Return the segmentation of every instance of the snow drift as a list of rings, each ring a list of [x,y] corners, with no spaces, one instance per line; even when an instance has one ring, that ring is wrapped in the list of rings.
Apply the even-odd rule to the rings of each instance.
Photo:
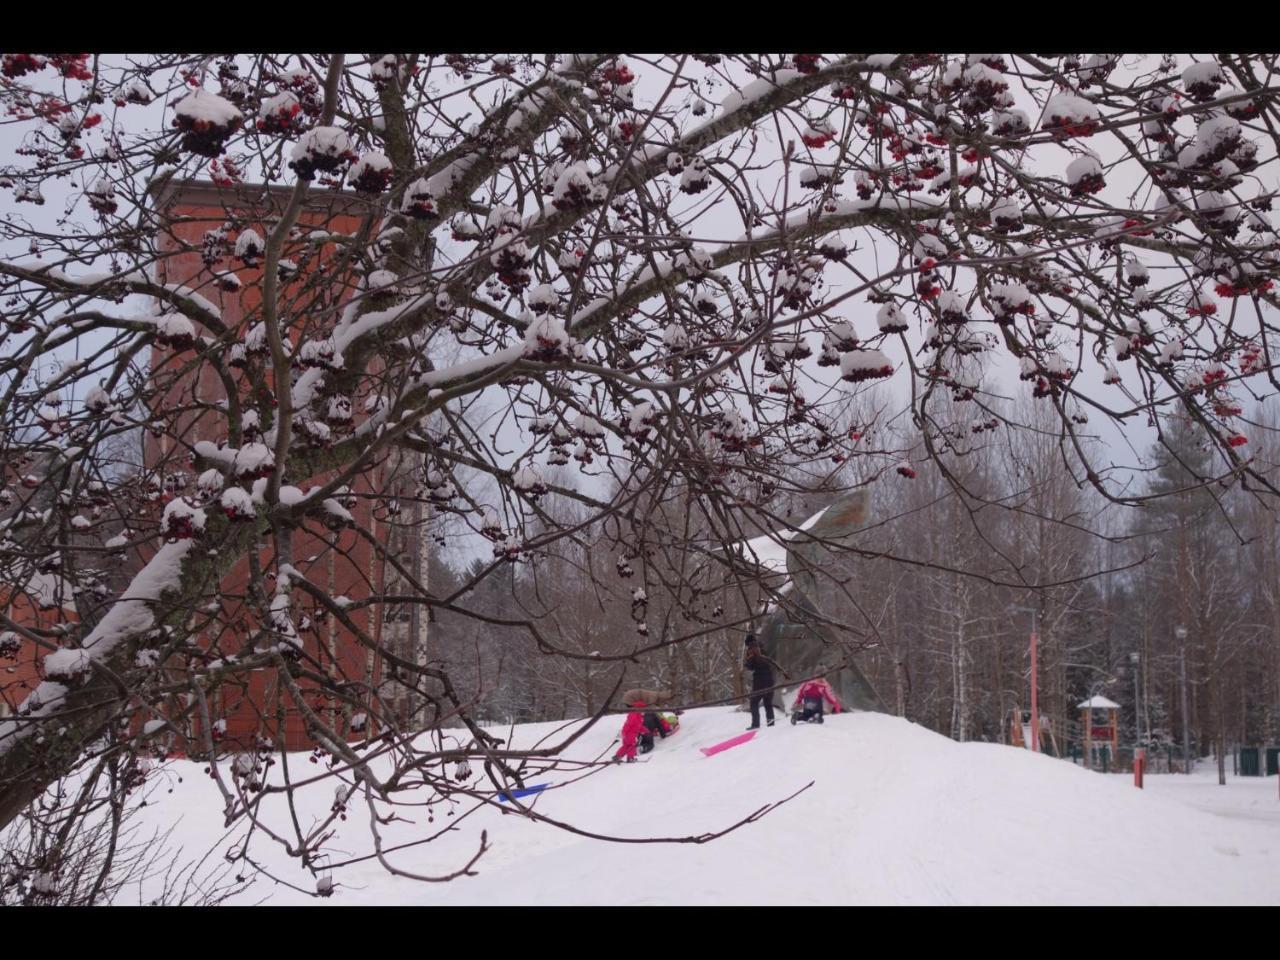
[[[746,716],[724,707],[685,712],[679,732],[659,744],[644,762],[533,778],[549,788],[521,801],[540,813],[590,832],[634,839],[691,836],[722,830],[771,803],[801,792],[757,821],[709,843],[613,843],[590,839],[528,820],[498,802],[465,817],[463,804],[450,821],[442,806],[402,810],[415,823],[388,827],[383,845],[388,849],[456,825],[434,841],[388,854],[393,865],[413,873],[442,874],[455,870],[475,853],[485,829],[492,849],[475,865],[477,875],[438,885],[391,877],[373,860],[336,870],[333,904],[1242,904],[1280,904],[1280,874],[1273,865],[1280,850],[1280,824],[1227,819],[1134,788],[1126,778],[1103,776],[1042,755],[994,744],[959,744],[900,718],[867,712],[828,716],[824,725],[789,726],[785,717],[747,743],[709,758],[698,750],[744,731]],[[183,814],[175,836],[190,853],[224,839],[217,792],[195,763],[174,762],[164,769],[184,775],[172,794],[145,812],[168,823]],[[366,812],[357,804],[331,844],[337,861],[370,852]],[[570,747],[569,759],[588,760],[612,754],[620,723],[610,717]],[[261,880],[244,895],[244,901],[315,902],[296,891]],[[323,816],[332,802],[333,784],[326,781],[300,796],[299,814]],[[315,882],[264,843],[257,850],[271,867],[309,889]],[[512,745],[530,744],[566,726],[547,723],[513,728]],[[288,826],[284,803],[274,796],[264,803],[265,814]]]

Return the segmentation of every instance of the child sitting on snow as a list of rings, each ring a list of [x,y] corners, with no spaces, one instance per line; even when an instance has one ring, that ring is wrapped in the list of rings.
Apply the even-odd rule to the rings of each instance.
[[[654,746],[654,735],[664,739],[676,730],[678,726],[678,720],[674,714],[649,711],[643,714],[645,730],[639,736],[639,750],[642,754],[652,750]]]
[[[794,701],[791,721],[793,725],[800,721],[809,722],[814,719],[819,723],[823,723],[824,710],[823,705],[824,700],[832,705],[833,713],[839,713],[842,709],[829,683],[823,678],[816,678],[801,685]]]

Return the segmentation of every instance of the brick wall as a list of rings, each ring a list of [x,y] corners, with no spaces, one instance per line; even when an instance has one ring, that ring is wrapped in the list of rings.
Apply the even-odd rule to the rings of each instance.
[[[292,191],[245,187],[226,191],[203,183],[181,182],[161,188],[156,197],[168,224],[160,239],[163,255],[158,280],[194,289],[218,308],[224,325],[237,332],[226,339],[226,347],[243,335],[248,317],[260,306],[261,267],[245,267],[233,256],[208,270],[200,257],[204,235],[234,216],[266,239]],[[211,363],[199,363],[195,351],[156,346],[152,354],[152,377],[163,390],[156,409],[163,412],[164,429],[145,440],[146,465],[167,474],[185,472],[191,491],[196,474],[190,461],[190,448],[197,440],[226,441],[224,417],[190,412],[193,401],[225,398],[227,390]],[[312,746],[301,714],[279,684],[275,670],[263,670],[219,688],[210,705],[213,720],[226,720],[225,744],[250,748],[262,737],[276,742],[281,733],[289,750]],[[296,277],[282,286],[283,316],[311,318],[308,336],[317,336],[316,317],[324,330],[331,330],[339,309],[353,292],[353,279],[342,263],[343,248],[331,242],[304,260],[307,243],[289,243],[283,256],[300,264]],[[299,530],[293,537],[294,565],[331,597],[363,598],[379,586],[371,548],[353,529],[324,533],[338,538],[335,551],[318,534]],[[367,682],[379,672],[363,646],[339,623],[315,613],[307,595],[295,589],[294,619],[309,654],[318,658],[323,671],[340,679]],[[261,622],[248,594],[253,575],[248,557],[235,566],[221,583],[222,612],[218,624],[199,639],[202,646],[215,656],[245,653]],[[320,194],[301,214],[297,224],[302,235],[318,230],[355,236],[366,224],[361,201],[344,194]],[[233,372],[242,404],[259,405],[263,401],[243,370]],[[358,527],[378,532],[367,499],[352,509]],[[373,637],[380,631],[371,607],[353,613],[352,619]],[[370,472],[351,485],[356,494],[382,487],[378,470]],[[221,288],[214,274],[233,270],[243,285],[236,292]],[[282,481],[304,489],[331,478],[287,476]],[[329,720],[334,706],[317,694],[307,702]],[[270,570],[274,558],[270,548],[259,553],[260,570]],[[330,284],[308,283],[318,269],[331,276]],[[197,723],[189,732],[197,746],[203,739]],[[301,322],[286,325],[295,344]],[[275,581],[257,584],[269,598]],[[353,398],[358,423],[363,398]],[[268,367],[266,387],[273,391]]]

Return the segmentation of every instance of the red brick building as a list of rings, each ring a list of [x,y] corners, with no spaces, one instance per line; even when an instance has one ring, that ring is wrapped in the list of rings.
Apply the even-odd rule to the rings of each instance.
[[[233,251],[236,239],[250,229],[266,240],[288,202],[293,189],[246,185],[226,189],[205,181],[169,181],[152,188],[151,197],[162,218],[156,280],[197,294],[215,310],[224,330],[194,329],[195,337],[218,339],[210,352],[158,339],[152,350],[150,375],[157,394],[152,404],[153,429],[144,438],[144,466],[156,487],[155,522],[165,501],[197,494],[192,454],[197,441],[226,442],[227,417],[208,406],[226,399],[229,389],[207,356],[242,342],[247,328],[260,320],[261,265],[246,265]],[[377,561],[369,538],[396,551],[409,569],[424,567],[417,529],[384,508],[387,501],[410,493],[416,484],[410,459],[393,456],[359,477],[350,487],[355,526],[370,534],[367,540],[353,528],[329,529],[310,520],[293,535],[293,566],[331,597],[358,600],[374,594],[402,592],[393,569]],[[355,194],[312,191],[283,252],[291,271],[281,286],[282,331],[296,347],[302,329],[309,340],[328,333],[356,289],[348,248],[359,245],[377,229],[376,212]],[[266,742],[300,750],[314,745],[301,714],[271,668],[240,675],[215,689],[208,707],[222,748],[251,749]],[[333,682],[348,682],[364,702],[375,687],[380,711],[389,709],[407,721],[415,708],[405,687],[382,680],[382,664],[351,632],[295,588],[292,616],[305,650]],[[219,606],[211,624],[196,640],[212,659],[248,654],[261,634],[258,599],[272,596],[274,582],[255,583],[250,558],[244,558],[208,594]],[[77,619],[69,588],[54,592],[42,574],[24,590],[0,584],[0,612],[21,626],[45,628]],[[43,652],[12,631],[0,630],[11,650],[0,650],[0,716],[13,712],[40,680]],[[419,615],[377,604],[353,610],[351,618],[370,638],[409,659],[420,660]],[[201,750],[205,737],[188,698],[170,704],[170,717],[188,716],[168,738],[176,750]],[[358,740],[372,731],[352,728],[347,719],[360,711],[316,693],[307,704],[341,733]],[[275,389],[267,362],[264,383],[251,384],[244,368],[234,370],[235,389],[243,407],[268,410]],[[137,570],[156,547],[134,549],[122,574]],[[222,257],[206,256],[209,231],[223,231]],[[285,476],[282,481],[305,490],[332,478]],[[270,571],[275,563],[269,541],[257,558],[259,571]],[[350,243],[316,241],[319,235],[350,238]],[[354,397],[354,424],[360,422],[362,397]],[[316,686],[300,680],[304,692]]]
[[[0,584],[0,613],[17,627],[43,631],[51,630],[61,623],[74,622],[78,619],[68,586],[52,575],[36,574],[20,586]],[[0,628],[0,718],[13,714],[42,678],[40,667],[45,651],[28,641],[17,631],[3,624]]]
[[[289,200],[293,189],[246,186],[224,189],[207,182],[169,182],[152,192],[166,225],[160,240],[159,282],[191,289],[215,306],[227,331],[225,348],[242,341],[247,325],[261,320],[261,265],[247,266],[234,253],[235,240],[250,230],[266,240]],[[345,244],[314,242],[318,232],[359,241],[377,229],[371,206],[353,194],[313,191],[282,254],[292,273],[281,283],[281,328],[296,348],[303,328],[310,339],[329,333],[356,289],[351,257]],[[146,467],[162,472],[169,493],[195,486],[189,453],[197,441],[226,441],[226,417],[192,412],[193,402],[223,399],[228,391],[212,364],[199,362],[195,351],[157,345],[152,352],[152,379],[162,392],[156,408],[164,428],[146,439]],[[275,670],[267,669],[219,687],[210,705],[214,721],[224,721],[223,743],[246,748],[282,735],[288,749],[311,746],[303,718],[279,683]],[[331,598],[359,599],[384,590],[386,573],[367,541],[353,529],[329,530],[310,520],[293,538],[294,566]],[[293,619],[306,650],[334,681],[377,684],[382,666],[336,618],[330,617],[301,590],[294,589]],[[222,580],[219,624],[199,640],[218,656],[246,654],[262,623],[248,594],[253,572],[246,557]],[[352,484],[355,524],[386,544],[395,524],[367,494],[397,492],[414,481],[404,463],[384,462]],[[397,643],[402,625],[385,623],[381,604],[355,610],[350,618],[375,641]],[[266,428],[270,405],[242,369],[235,372],[241,403],[262,410]],[[227,256],[210,266],[204,257],[207,232],[226,225]],[[308,704],[343,733],[349,729],[339,706],[318,695]],[[332,478],[285,476],[282,481],[305,490]],[[258,555],[261,571],[272,570],[274,556],[268,547]],[[352,397],[358,424],[364,397]],[[197,725],[186,732],[198,745],[202,739]],[[269,599],[275,582],[256,584]],[[266,363],[266,389],[275,391]],[[225,283],[225,274],[234,273],[237,282]]]

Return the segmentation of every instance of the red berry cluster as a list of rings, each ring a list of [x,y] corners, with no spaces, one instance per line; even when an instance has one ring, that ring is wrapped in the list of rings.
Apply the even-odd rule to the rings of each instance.
[[[229,158],[213,159],[210,165],[209,170],[210,177],[215,184],[224,187],[229,187],[242,181],[243,175],[234,161]]]
[[[88,67],[88,61],[91,54],[85,53],[79,54],[55,54],[50,56],[49,64],[57,69],[66,78],[84,81],[89,81],[93,79],[93,73]]]
[[[636,77],[625,64],[616,64],[601,71],[602,78],[615,86],[624,86],[634,81]]]
[[[226,142],[240,125],[239,117],[225,124],[216,123],[179,114],[174,118],[172,125],[183,133],[182,146],[189,152],[210,158],[218,158],[224,150]]]
[[[823,58],[819,55],[810,53],[808,54],[794,54],[793,61],[795,69],[802,74],[812,74],[818,72],[820,63]]]
[[[11,54],[5,54],[0,62],[0,70],[6,78],[15,79],[29,73],[39,71],[47,65],[46,61],[36,55],[27,53],[15,53]]]
[[[302,115],[303,111],[301,102],[295,100],[272,111],[265,116],[258,118],[256,126],[260,132],[284,136],[293,136],[305,130],[305,119]]]
[[[379,169],[372,167],[365,167],[361,172],[351,183],[358,192],[370,195],[380,194],[387,189],[394,175],[394,170],[389,167]]]
[[[1247,277],[1235,282],[1221,282],[1215,288],[1215,292],[1220,296],[1232,298],[1249,295],[1255,293],[1261,294],[1271,289],[1274,285],[1274,281],[1261,277]]]

